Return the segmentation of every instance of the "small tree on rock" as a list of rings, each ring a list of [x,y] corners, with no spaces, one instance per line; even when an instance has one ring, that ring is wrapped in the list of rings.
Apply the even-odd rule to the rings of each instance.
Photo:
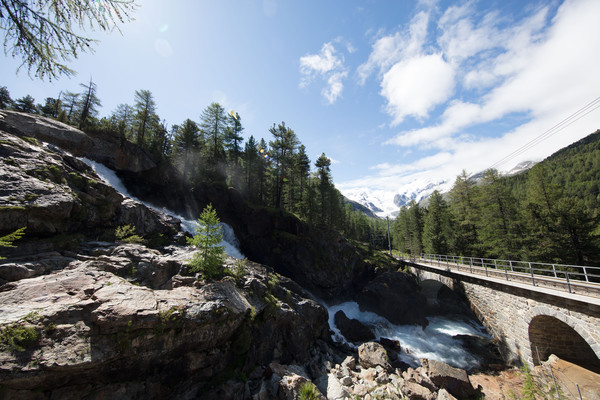
[[[215,209],[209,203],[201,214],[196,225],[196,233],[193,237],[188,239],[189,244],[195,246],[200,250],[189,262],[191,268],[191,272],[201,272],[206,278],[215,279],[220,279],[225,275],[224,262],[224,246],[218,245],[222,240],[222,231],[219,224],[220,222]]]

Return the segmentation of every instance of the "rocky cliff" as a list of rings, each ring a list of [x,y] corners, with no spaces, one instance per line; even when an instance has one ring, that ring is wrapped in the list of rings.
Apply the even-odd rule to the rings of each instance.
[[[237,265],[230,259],[226,267],[235,270],[235,277],[216,282],[199,281],[185,273],[185,260],[191,258],[190,249],[171,247],[160,252],[140,245],[128,244],[88,243],[76,252],[40,254],[12,260],[0,268],[23,266],[36,270],[50,259],[57,268],[51,273],[11,282],[0,288],[0,392],[2,398],[13,399],[39,398],[38,393],[45,393],[51,398],[114,398],[116,392],[123,398],[147,397],[152,398],[195,398],[232,378],[252,374],[256,369],[262,379],[262,368],[275,360],[282,363],[303,362],[319,356],[315,342],[327,338],[327,313],[296,284],[260,265],[248,262]]]

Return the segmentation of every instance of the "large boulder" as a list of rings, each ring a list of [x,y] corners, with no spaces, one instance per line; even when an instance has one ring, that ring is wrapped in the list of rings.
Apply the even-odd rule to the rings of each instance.
[[[360,365],[364,368],[374,368],[378,366],[383,368],[388,371],[392,370],[387,352],[383,346],[378,343],[374,342],[367,342],[358,347],[358,358]]]
[[[439,361],[427,359],[420,359],[421,367],[424,372],[431,382],[439,388],[445,388],[450,394],[459,399],[464,399],[475,395],[476,392],[469,379],[467,372],[461,369],[455,368],[445,363]]]
[[[347,340],[354,343],[361,343],[370,341],[375,339],[375,336],[369,328],[356,319],[349,319],[343,311],[340,310],[334,314],[334,322],[336,326]]]
[[[426,317],[428,309],[426,299],[419,291],[419,287],[414,276],[403,272],[386,272],[381,274],[367,284],[356,296],[356,301],[362,311],[370,311],[375,313],[384,317],[394,324],[403,325],[417,325],[426,326],[428,323]]]

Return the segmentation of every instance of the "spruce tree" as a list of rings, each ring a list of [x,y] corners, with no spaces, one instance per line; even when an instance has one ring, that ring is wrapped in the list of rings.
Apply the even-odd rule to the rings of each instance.
[[[429,203],[426,214],[424,218],[423,233],[423,245],[425,253],[436,254],[448,254],[450,249],[451,235],[452,230],[450,216],[448,206],[440,193],[436,189],[429,198]]]
[[[140,146],[147,147],[147,140],[148,142],[147,134],[152,127],[156,127],[159,120],[158,116],[156,113],[156,103],[150,90],[136,90],[134,98],[134,119],[136,126],[136,143]]]
[[[225,132],[227,125],[227,121],[224,109],[219,103],[214,102],[202,111],[201,116],[200,129],[206,141],[204,152],[207,163],[206,167],[207,176],[207,180],[212,181],[223,181],[225,177],[221,167],[225,160],[225,152],[224,148]]]
[[[196,170],[196,166],[194,161],[198,160],[200,148],[202,143],[202,139],[198,125],[193,121],[187,118],[182,125],[175,125],[173,128],[173,139],[174,155],[178,163],[181,163],[184,182],[188,182],[189,177],[195,177]]]
[[[2,86],[1,88],[0,86],[0,109],[8,109],[12,107],[13,105],[13,101],[10,95],[10,93],[6,86]]]
[[[275,139],[269,142],[272,152],[271,156],[276,162],[275,180],[274,184],[275,192],[275,207],[279,208],[283,208],[283,190],[288,180],[287,176],[290,170],[294,153],[299,143],[296,135],[292,129],[286,127],[285,122],[277,125],[273,124],[269,131]]]
[[[192,238],[188,238],[188,243],[198,248],[199,252],[188,262],[191,267],[191,272],[201,272],[203,276],[209,279],[221,279],[225,274],[225,269],[223,265],[225,256],[224,247],[219,245],[222,240],[222,229],[216,211],[212,206],[212,204],[208,204],[201,213],[196,226],[196,233]]]

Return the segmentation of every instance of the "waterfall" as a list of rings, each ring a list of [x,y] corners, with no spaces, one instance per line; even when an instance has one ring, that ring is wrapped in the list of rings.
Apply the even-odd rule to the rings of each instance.
[[[465,335],[489,338],[483,326],[472,320],[467,320],[463,317],[443,316],[427,317],[429,324],[425,329],[416,325],[396,325],[391,323],[385,318],[371,312],[360,311],[359,306],[356,302],[346,302],[332,306],[326,306],[329,314],[329,324],[333,334],[333,341],[346,343],[353,347],[352,343],[348,343],[334,323],[334,316],[337,311],[342,310],[348,318],[358,320],[373,331],[377,339],[386,338],[399,341],[403,350],[399,355],[404,362],[414,367],[419,365],[419,358],[434,359],[456,367],[468,370],[480,366],[480,360],[463,347],[461,342],[453,337],[460,335]]]
[[[195,231],[198,221],[185,218],[165,208],[159,208],[151,204],[137,198],[131,195],[121,180],[114,171],[100,163],[91,160],[86,158],[79,158],[93,169],[100,178],[107,184],[112,187],[124,196],[131,198],[158,212],[165,214],[178,219],[182,230],[193,235]],[[225,251],[229,256],[240,259],[245,258],[239,249],[239,243],[235,235],[232,227],[225,223],[221,222],[221,226],[223,235],[223,241],[219,244],[225,247]]]

